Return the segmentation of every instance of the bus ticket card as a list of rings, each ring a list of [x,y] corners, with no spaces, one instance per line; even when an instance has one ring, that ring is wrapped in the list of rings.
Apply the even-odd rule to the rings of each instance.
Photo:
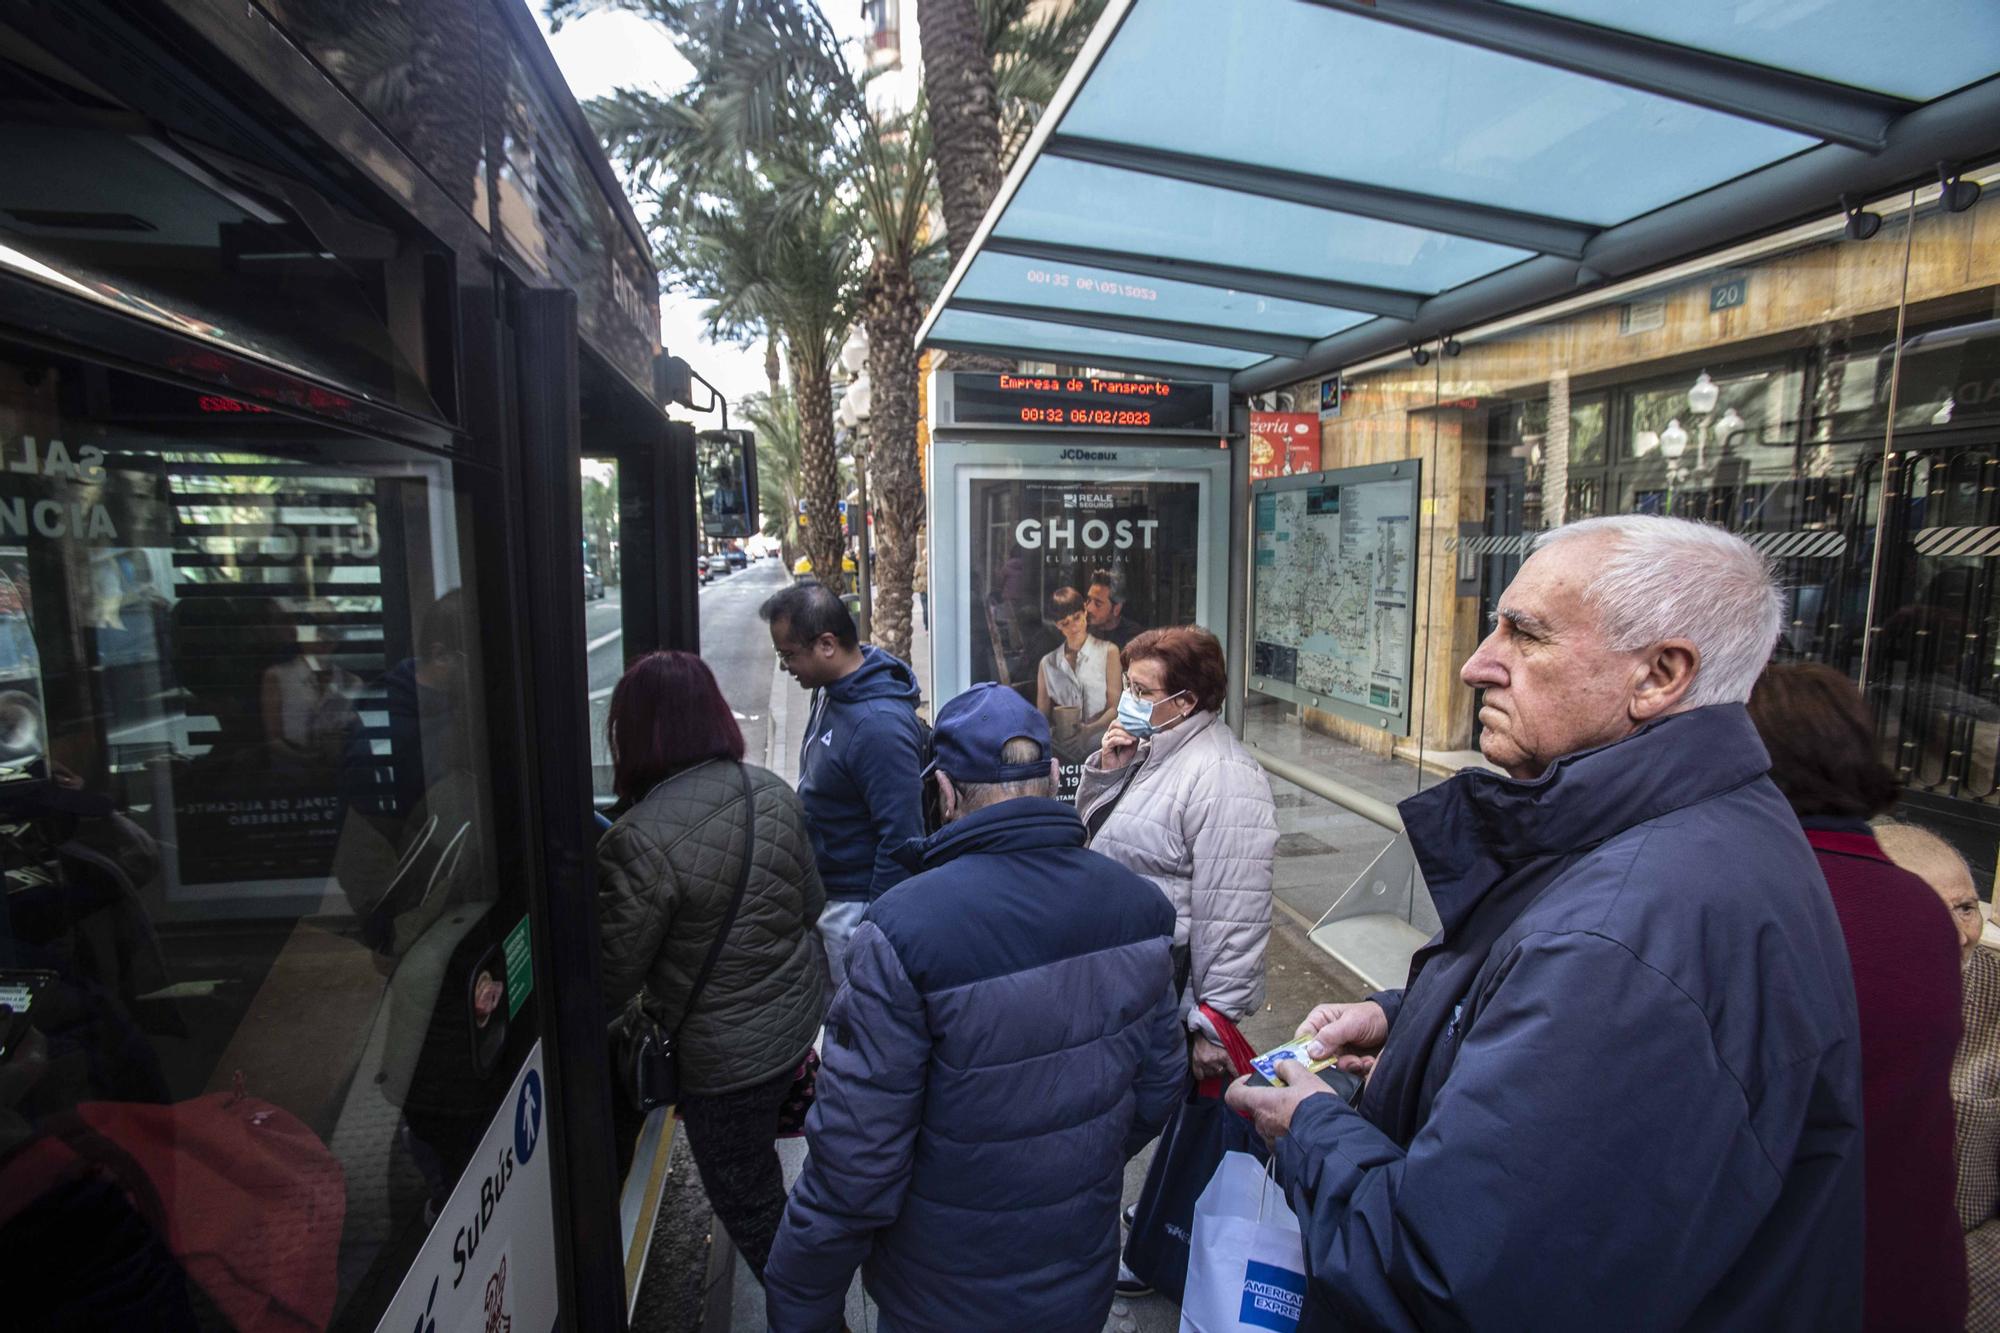
[[[1281,1085],[1282,1081],[1278,1073],[1278,1066],[1285,1061],[1298,1061],[1315,1074],[1335,1064],[1335,1058],[1314,1059],[1307,1052],[1307,1047],[1312,1038],[1303,1036],[1252,1058],[1251,1063],[1254,1069],[1273,1085]]]

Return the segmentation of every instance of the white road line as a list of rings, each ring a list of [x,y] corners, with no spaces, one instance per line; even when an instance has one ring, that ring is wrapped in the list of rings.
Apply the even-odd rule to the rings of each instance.
[[[587,652],[594,652],[606,645],[621,638],[623,632],[622,627],[612,630],[597,638],[590,640],[587,644]]]

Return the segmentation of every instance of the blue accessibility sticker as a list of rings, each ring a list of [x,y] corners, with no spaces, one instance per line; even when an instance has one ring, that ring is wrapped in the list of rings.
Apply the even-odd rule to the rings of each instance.
[[[1302,1317],[1306,1280],[1303,1274],[1252,1260],[1247,1262],[1239,1319],[1240,1325],[1267,1328],[1284,1333],[1294,1333]]]
[[[537,1071],[530,1068],[522,1085],[515,1118],[515,1160],[525,1166],[535,1153],[541,1133],[543,1116],[543,1100],[541,1080]]]

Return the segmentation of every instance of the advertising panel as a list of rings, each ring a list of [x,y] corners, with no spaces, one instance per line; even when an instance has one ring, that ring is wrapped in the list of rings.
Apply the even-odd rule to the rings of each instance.
[[[933,679],[938,703],[978,682],[997,682],[1016,689],[1048,718],[1066,794],[1073,792],[1080,765],[1100,744],[1122,690],[1121,647],[1147,628],[1200,623],[1221,633],[1227,571],[1228,452],[1189,447],[1085,447],[1061,441],[1027,447],[939,440],[932,549],[934,587],[955,592],[934,598]]]
[[[1250,476],[1253,481],[1320,471],[1321,441],[1319,419],[1312,413],[1253,412],[1250,417]]]
[[[1254,489],[1256,543],[1252,574],[1252,689],[1408,734],[1413,632],[1416,523],[1419,500],[1418,460],[1329,472],[1311,481],[1283,479],[1258,483]]]

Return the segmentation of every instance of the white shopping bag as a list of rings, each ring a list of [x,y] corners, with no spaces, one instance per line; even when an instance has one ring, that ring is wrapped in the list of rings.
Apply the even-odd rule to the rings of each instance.
[[[1281,1188],[1249,1153],[1227,1152],[1195,1205],[1180,1333],[1294,1333],[1302,1316],[1307,1284],[1300,1227]]]

